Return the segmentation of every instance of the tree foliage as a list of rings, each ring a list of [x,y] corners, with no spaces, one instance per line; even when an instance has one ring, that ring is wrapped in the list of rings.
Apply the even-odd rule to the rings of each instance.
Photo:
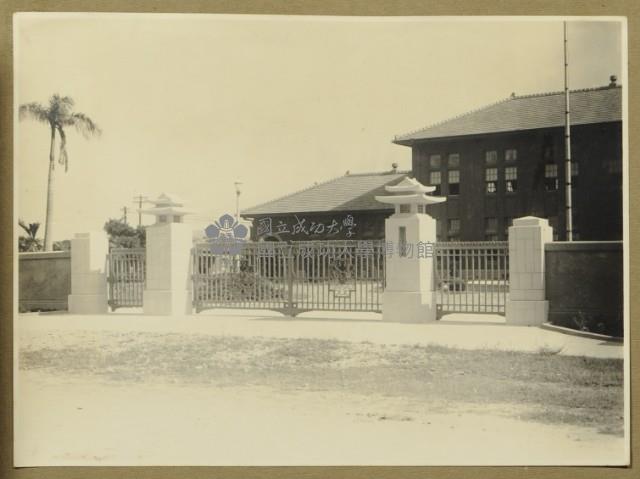
[[[134,228],[123,221],[118,219],[110,219],[104,224],[104,229],[107,233],[109,237],[109,242],[110,248],[134,248],[145,247],[146,243],[146,233],[144,228],[140,226]]]
[[[19,252],[33,252],[40,251],[44,248],[41,240],[37,238],[37,233],[41,224],[37,222],[26,224],[21,218],[18,222],[19,226],[27,233],[27,236],[19,236]]]
[[[45,106],[36,102],[27,103],[20,106],[19,111],[19,116],[20,120],[29,119],[50,125],[53,134],[57,133],[60,138],[60,142],[58,158],[58,163],[64,166],[66,172],[68,169],[68,155],[66,147],[66,132],[65,127],[72,127],[86,138],[96,135],[100,135],[101,131],[97,124],[85,114],[77,112],[73,112],[74,103],[73,99],[67,96],[62,96],[58,94],[54,94],[49,101],[49,105]]]

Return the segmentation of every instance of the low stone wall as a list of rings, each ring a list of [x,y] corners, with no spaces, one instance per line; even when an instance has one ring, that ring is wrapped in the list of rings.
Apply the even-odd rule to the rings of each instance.
[[[19,253],[19,310],[23,312],[33,311],[68,310],[68,296],[71,292],[71,260],[70,251],[56,251],[52,252]]]
[[[619,337],[623,337],[623,246],[621,241],[609,242],[554,242],[545,244],[545,286],[546,298],[549,302],[549,322],[564,327]]]

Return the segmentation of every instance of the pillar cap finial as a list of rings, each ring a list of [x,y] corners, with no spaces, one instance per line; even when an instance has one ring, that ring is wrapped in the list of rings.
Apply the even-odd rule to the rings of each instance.
[[[385,187],[385,190],[391,194],[383,196],[376,196],[375,199],[380,202],[394,205],[403,204],[420,204],[425,205],[446,202],[446,197],[439,197],[431,196],[427,194],[435,191],[435,187],[423,185],[414,178],[405,177],[402,181],[395,185]]]

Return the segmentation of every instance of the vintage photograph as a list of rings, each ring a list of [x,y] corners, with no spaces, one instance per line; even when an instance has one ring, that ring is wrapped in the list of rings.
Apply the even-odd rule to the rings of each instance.
[[[629,446],[627,24],[623,17],[368,17],[186,14],[20,13],[14,15],[14,466],[32,466],[629,465]]]

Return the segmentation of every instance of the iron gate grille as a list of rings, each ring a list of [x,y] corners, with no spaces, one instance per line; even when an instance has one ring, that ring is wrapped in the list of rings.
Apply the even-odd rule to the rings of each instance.
[[[440,317],[446,313],[484,313],[505,314],[505,308],[509,287],[509,265],[508,242],[441,242],[435,243],[434,251],[435,259],[434,270],[437,308]]]
[[[286,243],[272,242],[244,243],[237,254],[215,254],[208,242],[194,246],[192,257],[193,287],[193,303],[197,312],[213,308],[244,308],[277,310],[293,315],[304,311],[317,310],[350,311],[380,311],[384,279],[384,241],[353,241],[321,241]]]
[[[142,307],[143,303],[143,293],[145,285],[146,272],[145,257],[145,248],[117,248],[110,251],[107,257],[108,304],[112,310],[122,307]]]

